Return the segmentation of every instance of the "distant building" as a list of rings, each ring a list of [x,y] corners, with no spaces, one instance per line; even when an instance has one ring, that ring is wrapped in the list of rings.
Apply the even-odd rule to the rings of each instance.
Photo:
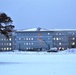
[[[59,50],[63,50],[69,48],[75,48],[76,46],[76,30],[74,30],[68,29],[70,30],[66,29],[62,30],[58,29],[54,30],[53,29],[49,30],[44,30],[42,29],[38,28],[36,29],[32,30],[34,29],[29,30],[31,29],[27,30],[22,30],[16,31],[16,49],[23,50],[36,50],[34,49],[39,50],[47,50],[51,48],[55,47]]]
[[[13,37],[9,37],[9,39],[7,39],[4,35],[0,34],[0,51],[10,51],[14,49],[14,42],[13,39],[14,41]]]
[[[40,51],[48,49],[50,49],[50,47],[53,47],[53,42],[52,38],[53,36],[53,32],[51,31],[40,31],[40,29],[39,29],[35,31],[16,31],[15,35],[16,33],[16,49],[21,50],[25,50],[23,51],[30,50],[35,50]]]
[[[7,39],[4,35],[0,33],[0,51],[11,51],[15,49],[15,31],[14,29],[12,33],[10,33],[8,34],[13,36],[9,36],[9,39]]]
[[[0,34],[0,50],[8,51],[9,50],[16,50],[27,51],[31,50],[32,51],[40,51],[49,50],[50,48],[54,48],[55,47],[59,50],[63,50],[69,48],[76,48],[76,30],[72,29],[63,29],[65,30],[61,29],[63,30],[59,29],[54,29],[46,30],[39,27],[39,28],[28,29],[24,30],[16,30],[13,36],[8,39],[10,40],[7,40],[4,36]]]
[[[53,47],[57,47],[59,50],[62,49],[72,48],[76,48],[76,30],[54,30],[53,39]]]

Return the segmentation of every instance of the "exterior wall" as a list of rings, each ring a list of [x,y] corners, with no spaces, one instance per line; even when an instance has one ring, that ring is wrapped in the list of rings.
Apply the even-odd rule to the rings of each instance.
[[[11,36],[9,39],[6,39],[6,37],[4,35],[0,34],[0,51],[9,51],[13,50],[13,41],[12,43],[13,39]]]
[[[46,31],[15,31],[15,32],[11,38],[10,36],[9,40],[7,39],[6,38],[6,37],[0,34],[0,51],[4,51],[19,50],[27,51],[30,50],[37,50],[38,51],[47,50],[54,47],[59,48],[57,49],[61,50],[69,48],[76,48],[76,30],[68,30],[70,31],[66,30],[64,30],[58,31],[60,30],[56,30],[48,31],[50,30]]]
[[[48,48],[53,46],[52,43],[52,38],[53,32],[45,31],[25,31],[21,32],[16,32],[16,49],[23,50],[31,50],[29,49],[34,50],[36,49],[37,50],[43,50],[48,49]]]
[[[53,47],[57,47],[59,50],[62,49],[67,49],[69,44],[68,39],[68,35],[66,31],[54,31],[53,38]]]
[[[69,46],[67,47],[72,48],[76,48],[76,31],[69,31],[68,34],[68,40]]]
[[[61,49],[73,48],[74,47],[75,49],[76,45],[76,31],[54,31],[53,38],[53,47],[57,47],[60,51],[60,49],[63,50]]]

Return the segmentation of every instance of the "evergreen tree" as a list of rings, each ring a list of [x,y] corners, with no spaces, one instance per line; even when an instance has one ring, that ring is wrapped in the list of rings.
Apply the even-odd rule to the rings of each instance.
[[[12,35],[9,33],[12,33],[14,26],[13,24],[12,26],[12,22],[13,22],[11,18],[4,13],[0,13],[0,33],[6,36],[6,38],[10,38],[8,37]]]

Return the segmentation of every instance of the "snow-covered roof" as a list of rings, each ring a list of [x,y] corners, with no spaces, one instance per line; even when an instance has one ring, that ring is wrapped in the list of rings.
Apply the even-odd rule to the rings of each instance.
[[[37,28],[24,29],[16,30],[19,31],[76,31],[76,29],[44,29],[39,27]]]
[[[29,28],[31,29],[27,29],[17,30],[18,31],[48,31],[48,30],[40,28]]]
[[[76,29],[49,29],[49,31],[76,31]]]

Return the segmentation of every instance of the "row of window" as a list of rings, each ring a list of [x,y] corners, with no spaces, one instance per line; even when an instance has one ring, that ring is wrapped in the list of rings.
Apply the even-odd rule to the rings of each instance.
[[[25,33],[17,33],[17,35],[28,35]],[[40,33],[39,33],[36,35],[40,36],[44,35]],[[47,35],[50,35],[50,33],[47,33]],[[33,34],[35,35],[37,34]],[[29,33],[28,32],[28,34],[29,34]],[[31,34],[32,34],[32,33],[31,32]],[[45,34],[46,34],[46,33],[45,32]]]
[[[60,42],[58,43],[54,43],[55,46],[56,44],[60,46],[64,44]],[[76,43],[74,42],[72,42],[71,45],[75,45]]]
[[[33,43],[24,43],[24,45],[33,45]]]
[[[13,43],[0,43],[0,45],[9,46],[13,45],[11,44]]]
[[[11,41],[13,39],[9,38],[9,39],[4,38],[0,38],[0,41]]]
[[[18,38],[17,40],[21,41],[24,40],[31,40],[31,41],[35,39],[33,38]],[[38,41],[39,39],[39,41],[44,39],[42,38],[37,38]],[[47,38],[47,40],[50,40],[50,38]]]
[[[60,38],[56,37],[58,38],[53,38],[53,40],[61,40],[68,39],[66,38],[58,37]],[[71,37],[71,40],[75,40],[74,36],[72,39]]]
[[[55,35],[65,35],[69,34],[74,35],[76,34],[75,32],[67,32],[69,33],[61,32],[56,32]]]
[[[0,50],[12,50],[12,48],[6,47],[8,48],[4,47],[6,48],[0,48]]]

